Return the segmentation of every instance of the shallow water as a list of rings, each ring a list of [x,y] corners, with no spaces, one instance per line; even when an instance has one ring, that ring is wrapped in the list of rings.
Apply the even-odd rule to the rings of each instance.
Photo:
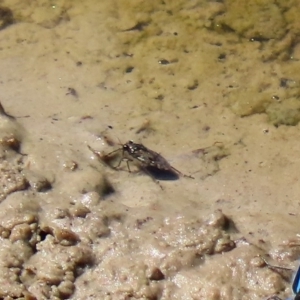
[[[296,269],[300,254],[299,223],[298,150],[300,145],[299,62],[300,55],[297,36],[300,30],[295,12],[298,1],[258,1],[254,3],[230,1],[100,1],[58,1],[49,5],[48,1],[29,2],[8,0],[1,2],[0,17],[0,100],[6,112],[17,119],[0,114],[0,190],[0,230],[2,242],[0,248],[0,294],[1,298],[52,299],[265,299],[275,294],[284,299],[291,294],[292,272],[274,270],[267,267],[261,256],[271,263]],[[118,171],[103,162],[88,146],[104,155],[130,140],[142,144],[163,156],[173,167],[195,179],[180,176],[177,180],[160,181],[158,185],[146,173],[139,172],[130,161],[133,172],[129,173],[124,161]]]

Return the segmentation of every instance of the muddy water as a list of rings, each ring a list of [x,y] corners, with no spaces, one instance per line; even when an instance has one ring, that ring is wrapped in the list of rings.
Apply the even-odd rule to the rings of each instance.
[[[300,136],[298,123],[300,119],[299,26],[297,14],[298,1],[179,1],[55,1],[35,1],[3,0],[0,9],[0,100],[3,107],[0,111],[0,237],[0,298],[5,299],[210,299],[266,299],[275,294],[283,299],[291,295],[292,271],[269,269],[262,257],[273,264],[296,269],[300,255],[299,220],[299,161]],[[162,180],[158,183],[130,162],[131,174],[124,161],[116,171],[98,157],[116,149],[129,140],[133,140],[162,155],[175,168],[194,179],[181,176],[176,180]],[[110,163],[117,166],[121,152]]]

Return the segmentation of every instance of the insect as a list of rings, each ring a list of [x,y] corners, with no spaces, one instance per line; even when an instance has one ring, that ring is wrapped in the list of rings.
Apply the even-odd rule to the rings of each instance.
[[[135,162],[141,170],[148,174],[151,178],[157,181],[157,179],[171,179],[178,178],[178,175],[194,179],[192,176],[184,174],[172,166],[170,164],[163,156],[156,152],[146,147],[142,144],[135,143],[131,140],[126,143],[121,145],[122,147],[111,152],[105,155],[100,157],[104,162],[109,162],[109,158],[115,153],[119,151],[122,151],[121,157],[117,166],[113,167],[114,169],[118,169],[123,161],[126,160],[128,170],[131,172],[129,162]],[[89,147],[95,154],[97,154],[94,150]]]

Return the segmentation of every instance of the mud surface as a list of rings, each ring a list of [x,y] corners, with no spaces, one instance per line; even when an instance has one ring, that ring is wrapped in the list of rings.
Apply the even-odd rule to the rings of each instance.
[[[299,1],[173,1],[66,1],[38,1],[2,0],[0,6],[0,120],[0,299],[103,299],[108,300],[155,299],[259,300],[276,295],[283,299],[292,295],[291,286],[293,271],[269,268],[266,262],[295,270],[300,256],[299,219],[300,119],[299,30],[298,14]],[[154,154],[144,153],[139,162],[129,155],[122,161],[122,145],[131,139],[164,156],[177,176],[161,178],[161,170],[155,170],[153,178],[140,168],[145,167]],[[121,148],[108,157],[104,155]]]

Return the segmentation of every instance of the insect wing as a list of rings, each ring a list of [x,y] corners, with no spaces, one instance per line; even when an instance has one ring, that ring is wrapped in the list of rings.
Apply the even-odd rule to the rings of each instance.
[[[296,296],[295,299],[299,299],[300,299],[300,298],[298,294],[300,294],[300,266],[299,266],[293,281],[292,288],[293,291]],[[298,295],[298,298],[297,297]]]

